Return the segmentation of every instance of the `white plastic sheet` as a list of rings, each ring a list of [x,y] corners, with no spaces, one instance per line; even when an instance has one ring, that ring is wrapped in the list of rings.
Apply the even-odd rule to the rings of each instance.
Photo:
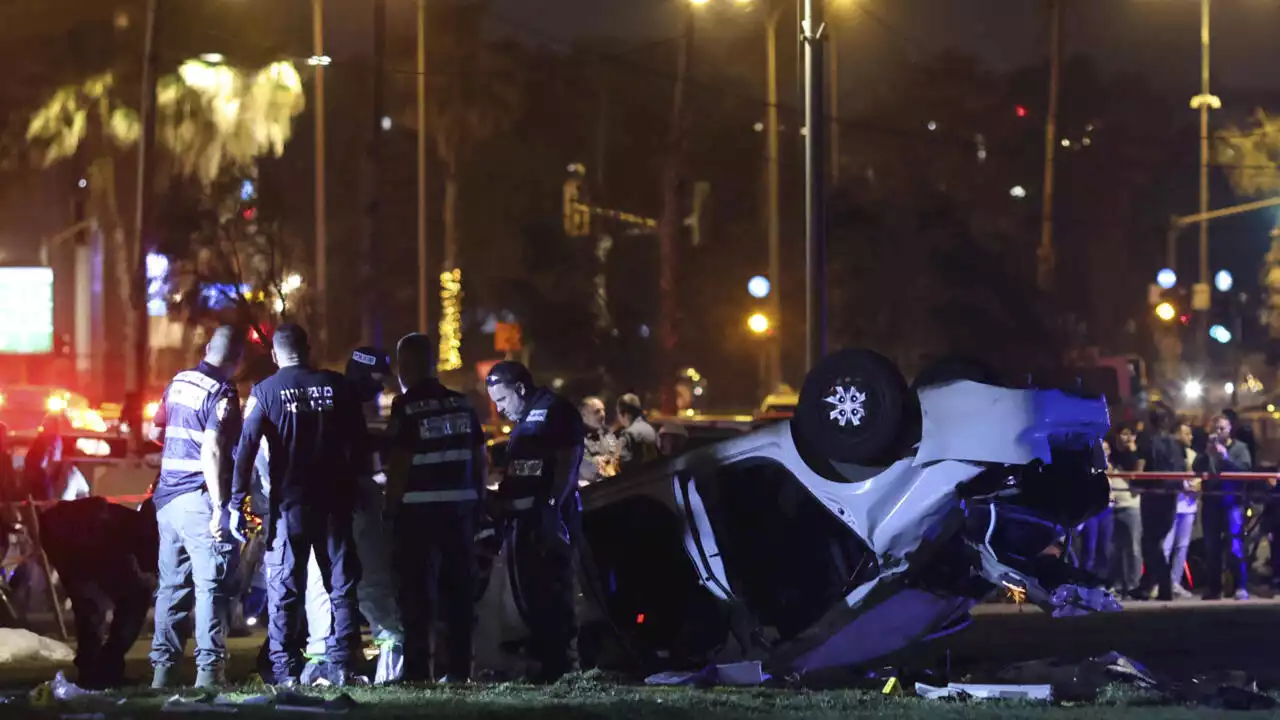
[[[0,628],[0,665],[8,665],[37,662],[60,663],[71,662],[74,658],[74,650],[62,642],[42,637],[26,630],[18,629]]]

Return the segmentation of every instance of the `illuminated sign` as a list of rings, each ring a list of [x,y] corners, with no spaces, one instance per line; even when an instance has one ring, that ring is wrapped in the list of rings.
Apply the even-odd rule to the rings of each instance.
[[[166,317],[168,313],[168,278],[170,265],[169,260],[166,256],[156,253],[149,253],[146,258],[147,288],[147,314],[151,317]]]
[[[54,338],[53,274],[51,267],[2,267],[0,271],[0,354],[47,354],[53,352]]]

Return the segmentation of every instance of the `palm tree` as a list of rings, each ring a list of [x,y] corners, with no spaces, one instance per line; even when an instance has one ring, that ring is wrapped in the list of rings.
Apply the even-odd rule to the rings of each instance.
[[[227,173],[250,171],[259,157],[282,154],[292,132],[292,121],[306,106],[300,78],[292,63],[281,60],[249,74],[227,66],[188,60],[173,74],[161,77],[157,83],[156,103],[157,145],[168,168],[159,174],[163,182],[182,177],[197,182],[206,193]],[[81,83],[58,88],[31,117],[25,134],[28,142],[39,148],[39,161],[46,167],[79,155],[87,157],[90,196],[87,214],[96,220],[114,255],[118,293],[126,314],[126,342],[133,336],[134,298],[146,295],[127,291],[144,280],[137,275],[142,248],[128,244],[116,194],[116,157],[136,145],[142,133],[138,114],[115,95],[115,76],[109,72],[93,76]]]
[[[436,151],[444,170],[442,288],[448,298],[440,315],[441,370],[453,370],[461,367],[461,272],[459,268],[460,236],[458,218],[460,187],[460,167],[470,149],[500,133],[513,122],[520,104],[519,87],[515,78],[516,68],[511,56],[501,48],[492,45],[483,37],[486,3],[466,0],[449,6],[448,21],[441,24],[447,30],[432,41],[439,54],[430,61],[428,84],[428,130],[434,139]]]

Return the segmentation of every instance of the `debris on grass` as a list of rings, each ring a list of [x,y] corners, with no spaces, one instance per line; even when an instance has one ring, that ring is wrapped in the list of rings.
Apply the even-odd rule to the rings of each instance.
[[[1049,685],[1013,685],[950,683],[944,687],[937,687],[918,682],[915,687],[918,696],[931,700],[954,699],[1001,700],[1042,701],[1047,703],[1053,699],[1053,687]]]
[[[730,686],[739,687],[758,686],[772,678],[764,670],[759,660],[725,664],[713,664],[695,672],[664,672],[651,675],[645,679],[645,684],[660,686],[692,685],[701,687],[718,686]]]

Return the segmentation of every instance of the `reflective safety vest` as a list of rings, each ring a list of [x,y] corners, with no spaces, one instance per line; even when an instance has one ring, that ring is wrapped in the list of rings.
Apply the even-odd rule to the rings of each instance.
[[[448,389],[433,378],[410,389],[394,402],[388,430],[395,447],[413,453],[403,500],[405,504],[470,502],[480,500],[480,486],[476,478],[484,469],[475,465],[483,460],[483,431],[474,410],[464,396]]]
[[[239,418],[240,412],[235,386],[209,373],[212,368],[202,364],[199,368],[179,373],[166,391],[163,404],[164,442],[160,476],[155,495],[158,508],[172,498],[187,492],[201,490],[205,485],[201,456],[205,431],[211,427],[217,428],[229,438],[239,434],[238,424],[226,421]],[[229,453],[225,460],[229,472],[231,459]]]

